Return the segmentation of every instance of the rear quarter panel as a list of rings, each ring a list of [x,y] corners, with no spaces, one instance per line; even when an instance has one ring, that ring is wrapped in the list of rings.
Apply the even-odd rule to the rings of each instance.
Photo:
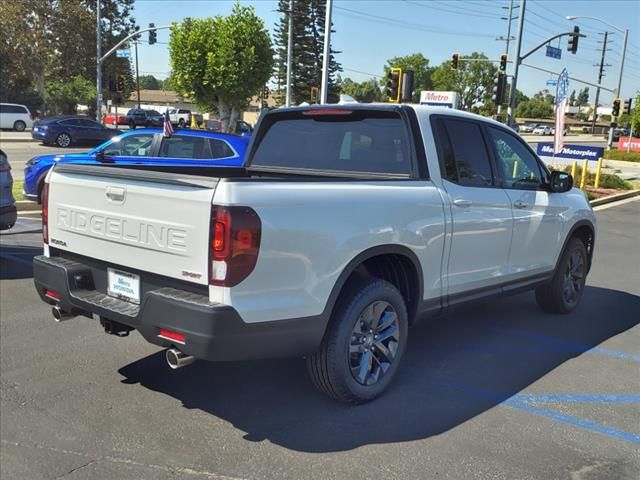
[[[413,251],[420,261],[424,280],[424,299],[439,297],[441,293],[441,264],[444,242],[444,218],[442,200],[436,188],[428,181],[291,181],[254,180],[248,181],[224,181],[219,184],[214,197],[214,204],[251,206],[259,215],[262,225],[262,238],[256,267],[249,277],[233,288],[210,287],[211,300],[234,306],[245,322],[260,322],[312,316],[323,312],[336,281],[350,261],[365,250],[382,245],[402,245]]]

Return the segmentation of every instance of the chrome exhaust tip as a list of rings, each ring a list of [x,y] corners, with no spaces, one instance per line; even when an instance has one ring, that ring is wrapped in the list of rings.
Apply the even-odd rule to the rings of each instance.
[[[56,305],[52,307],[52,314],[56,322],[60,322],[68,319],[73,317],[75,316],[71,314],[64,311],[59,305]]]
[[[171,348],[166,351],[166,359],[167,363],[171,369],[177,369],[189,365],[195,361],[195,357],[187,355],[175,348]]]

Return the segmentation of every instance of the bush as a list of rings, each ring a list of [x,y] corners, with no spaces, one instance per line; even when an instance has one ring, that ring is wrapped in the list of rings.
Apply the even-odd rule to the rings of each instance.
[[[636,152],[632,151],[629,152],[616,150],[609,150],[604,152],[604,156],[605,160],[620,160],[634,162],[640,162],[640,152]]]
[[[598,187],[605,189],[628,190],[633,189],[633,185],[629,182],[614,174],[607,174],[601,173]],[[593,186],[595,182],[595,168],[591,171],[588,170],[585,181],[585,185]],[[574,186],[579,187],[582,174],[582,170],[581,166],[577,166],[576,170],[576,174],[574,178]],[[569,173],[571,172],[572,166],[568,165],[562,168],[562,171]]]

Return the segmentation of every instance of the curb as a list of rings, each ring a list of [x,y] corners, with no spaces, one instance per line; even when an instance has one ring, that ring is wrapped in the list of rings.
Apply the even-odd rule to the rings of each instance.
[[[36,202],[32,201],[26,201],[22,200],[24,201],[16,201],[15,204],[17,208],[18,212],[33,211],[40,211],[42,207],[41,206],[41,205]]]
[[[630,191],[598,199],[593,200],[589,202],[592,207],[598,206],[630,198],[640,195],[640,190],[632,190]]]
[[[0,142],[5,143],[21,143],[34,142],[38,142],[38,141],[32,138],[2,138],[2,135],[0,135]]]

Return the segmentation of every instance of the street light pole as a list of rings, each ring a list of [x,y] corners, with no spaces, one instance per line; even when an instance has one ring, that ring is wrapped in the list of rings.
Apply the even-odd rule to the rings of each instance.
[[[290,108],[291,102],[291,71],[292,67],[293,29],[293,0],[289,0],[288,30],[287,54],[286,87],[286,93],[285,106]]]
[[[521,55],[524,21],[525,16],[526,0],[521,0],[518,26],[517,43],[514,61],[514,68],[513,77],[511,85],[509,101],[507,113],[507,125],[513,126],[514,122],[514,115],[518,74],[519,68],[521,61],[520,55]]]
[[[330,54],[330,40],[332,12],[332,0],[326,0],[326,14],[324,32],[323,64],[322,69],[321,104],[327,104],[328,88],[328,73]]]
[[[96,83],[96,120],[101,123],[102,119],[102,80],[101,57],[101,13],[100,0],[97,0],[96,5],[96,12],[97,17],[96,22],[96,76],[97,74]]]

